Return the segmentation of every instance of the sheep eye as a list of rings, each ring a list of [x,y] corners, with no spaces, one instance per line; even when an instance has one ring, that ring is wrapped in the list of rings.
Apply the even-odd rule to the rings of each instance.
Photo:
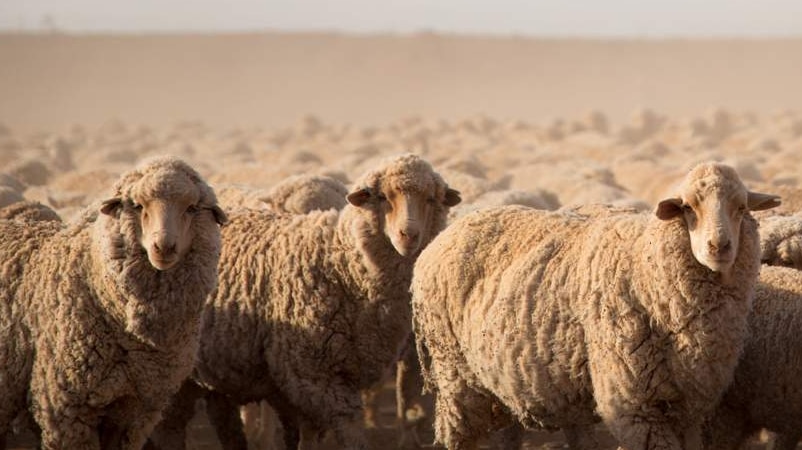
[[[144,207],[140,204],[135,202],[132,205],[133,209],[135,209],[137,211],[141,211],[143,208]]]
[[[200,211],[200,208],[196,205],[191,205],[187,208],[186,213],[194,215]]]
[[[382,202],[387,201],[387,197],[383,194],[382,193],[378,193],[376,196],[377,199]]]
[[[435,197],[431,196],[427,198],[427,202],[430,204],[432,204],[436,203],[436,201]]]

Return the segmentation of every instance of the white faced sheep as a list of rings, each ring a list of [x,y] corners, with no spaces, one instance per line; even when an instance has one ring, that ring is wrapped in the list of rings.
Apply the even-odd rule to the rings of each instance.
[[[362,410],[360,391],[374,384],[398,358],[399,349],[411,331],[409,286],[414,262],[422,249],[444,228],[449,208],[461,200],[426,161],[415,155],[404,155],[385,162],[361,177],[347,196],[348,204],[341,210],[314,211],[304,215],[281,214],[265,210],[233,211],[230,223],[224,230],[218,289],[207,303],[198,360],[193,378],[204,387],[236,404],[266,399],[282,419],[287,449],[297,448],[301,439],[308,444],[320,431],[333,430],[342,449],[364,449],[365,443],[361,424]],[[182,438],[169,434],[183,431],[167,415],[164,427],[151,439],[162,448],[182,448]]]
[[[12,419],[28,404],[41,430],[42,446],[47,449],[140,449],[169,399],[191,371],[196,350],[204,298],[215,288],[221,243],[219,226],[226,218],[217,205],[213,191],[191,167],[181,161],[164,156],[126,173],[117,183],[111,198],[86,212],[82,219],[68,226],[56,221],[32,222],[0,221],[0,340],[0,436],[4,436]]]
[[[601,418],[626,450],[697,448],[701,443],[701,425],[729,383],[741,349],[760,263],[756,222],[747,211],[769,208],[779,203],[776,196],[748,192],[732,168],[716,164],[702,164],[690,171],[679,196],[661,201],[654,216],[596,206],[560,212],[547,212],[515,206],[496,208],[470,214],[454,222],[423,251],[416,264],[412,285],[413,324],[424,376],[436,396],[435,439],[451,449],[473,449],[483,434],[518,420],[527,427],[562,428],[572,448],[597,449],[590,426]]]
[[[802,356],[802,271],[784,267],[763,266],[756,290],[753,310],[749,319],[750,333],[732,383],[712,417],[706,431],[706,449],[733,450],[741,448],[751,435],[764,428],[777,433],[776,440],[771,448],[775,450],[794,450],[802,435],[802,381],[799,376]]]

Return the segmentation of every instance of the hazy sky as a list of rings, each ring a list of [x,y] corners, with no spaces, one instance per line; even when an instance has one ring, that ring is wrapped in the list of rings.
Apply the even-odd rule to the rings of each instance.
[[[301,30],[332,30],[356,32],[414,32],[424,30],[445,32],[543,35],[664,37],[672,36],[802,36],[802,0],[0,0],[0,30],[41,30],[56,29],[69,32],[216,31]]]

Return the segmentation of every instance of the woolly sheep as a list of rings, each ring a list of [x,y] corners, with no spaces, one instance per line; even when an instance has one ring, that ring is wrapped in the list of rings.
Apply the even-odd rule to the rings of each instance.
[[[45,220],[54,221],[61,221],[60,216],[51,208],[38,202],[34,201],[23,200],[0,208],[0,219],[9,220],[13,219],[27,221],[41,221]]]
[[[81,220],[67,226],[57,221],[26,222],[0,221],[0,324],[0,426],[0,437],[5,435],[12,420],[28,405],[40,428],[43,448],[96,449],[140,449],[168,400],[190,372],[196,348],[203,300],[215,287],[220,247],[220,224],[226,217],[216,204],[214,193],[192,168],[178,160],[164,156],[127,173],[115,184],[113,197],[87,211]]]
[[[489,430],[499,429],[516,419],[527,427],[562,428],[572,448],[596,449],[591,425],[601,418],[625,449],[674,449],[699,447],[702,422],[729,383],[741,349],[759,265],[757,223],[746,210],[768,209],[779,203],[776,196],[748,192],[732,168],[710,163],[697,166],[687,175],[680,195],[661,201],[654,216],[594,205],[561,212],[548,212],[516,206],[501,207],[470,214],[453,223],[424,250],[416,263],[412,286],[413,325],[424,377],[436,396],[435,439],[452,449],[476,449],[476,441]]]
[[[313,174],[291,176],[279,182],[268,190],[250,188],[243,186],[228,185],[219,190],[218,195],[221,204],[241,208],[270,208],[276,211],[281,211],[297,214],[305,214],[314,210],[341,209],[346,203],[347,188],[341,181],[330,176]],[[271,428],[264,426],[265,422],[274,426],[264,414],[270,407],[263,404],[249,407],[245,406],[240,410],[246,440],[252,445],[269,446],[275,434]],[[230,420],[224,412],[209,411],[218,404],[213,401],[207,409],[211,414],[212,425],[222,434],[231,435],[231,431],[226,429]],[[183,426],[183,419],[176,424],[177,429]],[[222,422],[216,423],[218,417]],[[228,405],[222,406],[228,410]]]
[[[304,214],[311,211],[328,209],[332,208],[341,209],[346,203],[347,188],[343,182],[330,176],[314,174],[303,174],[290,176],[278,182],[269,189],[255,188],[246,185],[226,184],[217,187],[219,201],[222,205],[232,208],[248,208],[255,209],[270,208],[274,210],[298,214]]]
[[[802,270],[802,218],[798,215],[776,215],[760,217],[760,233],[761,261],[765,264],[775,266],[784,266]]]
[[[794,450],[802,435],[802,382],[799,377],[802,352],[802,271],[784,267],[763,266],[756,290],[753,311],[749,318],[750,336],[746,343],[732,384],[724,395],[706,430],[706,449],[738,449],[751,436],[762,428],[778,433],[772,449],[777,450]]]
[[[341,181],[331,177],[320,175],[296,175],[287,178],[273,186],[262,199],[268,206],[276,210],[289,212],[297,214],[304,214],[313,210],[340,209],[346,205],[347,187]]]
[[[201,385],[239,405],[266,398],[280,417],[288,450],[315,438],[318,431],[333,430],[341,448],[360,449],[365,446],[361,423],[360,391],[374,384],[398,358],[398,351],[411,330],[408,288],[416,256],[445,225],[448,209],[461,201],[458,192],[450,188],[425,160],[409,154],[390,159],[357,180],[347,199],[349,203],[341,210],[314,211],[304,215],[288,215],[265,210],[235,211],[224,230],[218,290],[207,302],[194,379]],[[184,427],[177,426],[170,412],[151,440],[163,448],[182,448]],[[242,438],[230,446],[242,445]]]
[[[215,191],[220,205],[227,210],[239,208],[247,208],[256,209],[265,208],[266,206],[262,199],[267,193],[266,189],[235,183],[223,183],[215,185]]]

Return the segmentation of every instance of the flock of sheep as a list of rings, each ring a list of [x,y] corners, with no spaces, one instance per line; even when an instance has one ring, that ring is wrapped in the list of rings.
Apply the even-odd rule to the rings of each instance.
[[[477,118],[455,123],[407,119],[380,128],[325,125],[311,116],[288,129],[215,131],[191,122],[162,131],[113,123],[92,131],[77,125],[63,132],[20,135],[0,126],[0,449],[12,434],[30,429],[46,449],[186,449],[188,424],[200,398],[224,449],[249,447],[241,406],[261,401],[275,412],[285,448],[310,448],[328,441],[343,449],[371,449],[365,429],[377,416],[371,394],[397,372],[399,443],[422,445],[407,423],[433,419],[435,442],[450,449],[473,449],[490,442],[503,448],[521,448],[527,430],[561,430],[570,449],[603,449],[597,434],[600,422],[623,449],[737,449],[764,428],[773,449],[794,449],[802,436],[802,383],[797,374],[802,351],[802,182],[802,116],[786,112],[764,117],[713,110],[697,118],[676,121],[646,109],[615,130],[601,113],[541,125]],[[421,382],[435,400],[431,412],[419,404]]]

